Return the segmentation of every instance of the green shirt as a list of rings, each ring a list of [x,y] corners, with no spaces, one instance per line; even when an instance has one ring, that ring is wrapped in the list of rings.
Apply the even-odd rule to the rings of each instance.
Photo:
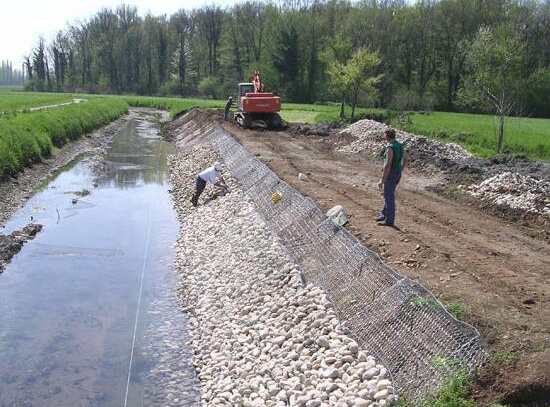
[[[385,150],[384,155],[384,165],[388,164],[387,163],[387,152],[390,147],[393,151],[393,157],[391,165],[391,170],[401,171],[403,166],[404,147],[400,142],[396,140],[392,140],[388,145]]]

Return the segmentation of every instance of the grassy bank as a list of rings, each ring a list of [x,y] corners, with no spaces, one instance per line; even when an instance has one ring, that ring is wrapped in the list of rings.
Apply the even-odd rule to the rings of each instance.
[[[495,116],[486,115],[440,112],[435,112],[428,114],[411,114],[407,123],[403,126],[405,130],[418,134],[442,140],[442,141],[458,143],[476,155],[487,158],[496,155],[495,142],[498,129],[498,120]],[[532,160],[545,161],[550,161],[550,119],[528,118],[520,118],[510,117],[506,119],[504,147],[507,152],[520,154],[524,154]],[[396,120],[393,124],[399,127]]]
[[[110,122],[127,111],[128,106],[126,102],[112,98],[94,98],[89,101],[78,104],[59,107],[54,109],[43,110],[0,117],[0,179],[12,175],[50,155],[54,147],[61,147],[69,141],[76,139],[80,136]]]
[[[412,113],[405,124],[400,123],[384,109],[356,108],[356,117],[366,116],[380,121],[389,121],[392,125],[417,134],[459,144],[477,156],[489,158],[497,154],[494,149],[496,132],[498,127],[497,121],[493,116],[485,115],[438,112],[428,114]],[[74,97],[84,98],[95,103],[96,99],[122,102],[132,106],[159,108],[169,111],[172,117],[195,107],[210,109],[224,109],[225,100],[187,99],[173,97],[117,96],[77,95],[28,92],[0,92],[0,111],[5,110],[10,111],[32,107],[66,102]],[[509,153],[525,154],[531,160],[550,161],[550,119],[518,118],[508,118],[506,125],[505,147]],[[339,121],[340,106],[336,104],[300,104],[283,102],[282,118],[287,121],[313,124]],[[349,118],[352,110],[346,105],[345,115]]]
[[[0,89],[0,112],[10,112],[27,109],[35,107],[53,105],[70,101],[73,99],[73,95],[69,94],[44,93],[32,92],[18,92]]]

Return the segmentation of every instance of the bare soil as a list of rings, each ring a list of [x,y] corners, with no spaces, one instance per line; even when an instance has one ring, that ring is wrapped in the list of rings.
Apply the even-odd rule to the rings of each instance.
[[[324,211],[340,203],[350,216],[349,229],[399,273],[422,283],[444,301],[462,304],[465,309],[465,320],[478,328],[494,355],[493,361],[481,373],[473,389],[482,406],[501,401],[514,406],[550,406],[550,234],[547,223],[527,220],[520,217],[515,220],[493,208],[485,208],[477,201],[458,196],[446,196],[434,190],[435,185],[441,186],[441,177],[435,172],[428,177],[425,173],[407,172],[398,188],[397,228],[379,227],[374,220],[384,202],[377,186],[382,170],[381,164],[372,160],[336,153],[333,145],[349,142],[341,137],[302,136],[286,132],[257,131],[243,130],[227,122],[223,126],[254,154],[285,180],[306,196],[313,198]],[[306,181],[298,180],[299,172],[308,176]],[[215,118],[202,117],[197,120],[219,120]]]

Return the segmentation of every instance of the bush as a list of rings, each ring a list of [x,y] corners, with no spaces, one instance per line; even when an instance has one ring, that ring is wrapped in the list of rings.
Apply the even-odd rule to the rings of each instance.
[[[223,90],[221,84],[217,78],[211,76],[209,77],[203,78],[200,82],[198,86],[198,90],[201,95],[215,99],[220,98]]]
[[[435,96],[429,92],[422,94],[414,90],[401,89],[397,91],[392,98],[391,105],[392,109],[404,111],[417,110],[426,112],[429,111],[433,111],[435,103]]]
[[[84,134],[110,122],[127,111],[128,106],[124,101],[112,98],[94,98],[88,101],[78,104],[20,114],[13,116],[0,118],[0,179],[13,175],[22,170],[25,166],[29,166],[50,155],[54,145],[60,147]]]
[[[181,90],[181,86],[179,80],[176,78],[172,78],[160,85],[159,94],[162,96],[176,96],[181,95],[182,91]]]
[[[386,111],[387,112],[369,112],[363,113],[355,117],[353,121],[354,122],[361,120],[366,119],[374,120],[379,122],[388,123],[390,118],[390,114]]]

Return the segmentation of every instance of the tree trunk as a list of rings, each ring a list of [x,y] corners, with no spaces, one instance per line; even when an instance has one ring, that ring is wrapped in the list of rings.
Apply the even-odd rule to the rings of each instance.
[[[356,104],[358,96],[358,93],[356,92],[355,91],[352,100],[352,104],[351,121],[353,122],[355,116],[354,116]]]
[[[185,82],[186,70],[185,47],[185,36],[182,32],[180,35],[180,44],[179,57],[178,72],[180,87],[180,93],[182,97],[185,96]]]
[[[344,108],[345,104],[345,100],[343,96],[341,102],[340,114],[339,116],[342,120],[343,119],[345,115]]]
[[[499,132],[497,142],[497,152],[500,153],[502,152],[504,135],[505,115],[504,111],[505,110],[501,109],[499,120]]]

